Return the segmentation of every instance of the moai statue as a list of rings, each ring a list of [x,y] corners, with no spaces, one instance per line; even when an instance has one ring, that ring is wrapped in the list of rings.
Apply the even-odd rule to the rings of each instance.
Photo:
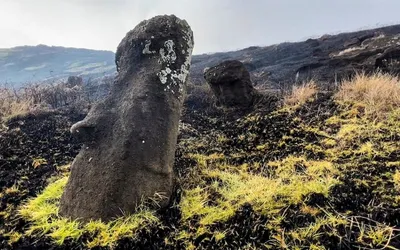
[[[134,212],[142,200],[156,195],[165,197],[160,203],[161,207],[167,205],[173,191],[174,178],[173,173],[174,156],[177,140],[179,119],[183,103],[183,97],[189,72],[193,45],[193,33],[187,22],[173,16],[158,16],[142,22],[126,35],[118,47],[116,54],[117,75],[109,97],[92,108],[84,120],[73,125],[70,131],[84,142],[84,146],[72,164],[70,177],[61,199],[60,215],[84,221],[99,219],[107,221],[115,217]]]

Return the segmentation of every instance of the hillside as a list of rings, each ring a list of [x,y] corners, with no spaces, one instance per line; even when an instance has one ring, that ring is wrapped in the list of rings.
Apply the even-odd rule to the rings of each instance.
[[[242,61],[251,72],[254,83],[263,85],[268,88],[278,89],[297,81],[309,80],[311,76],[322,84],[332,82],[351,75],[357,70],[372,71],[378,68],[386,72],[399,73],[400,49],[400,24],[381,28],[333,35],[325,35],[317,39],[310,39],[306,41],[293,43],[284,43],[263,47],[252,47],[237,51],[210,54],[196,55],[192,57],[191,78],[196,85],[204,82],[203,75],[204,68],[212,66],[224,60],[235,59]],[[7,81],[19,86],[25,82],[48,79],[52,77],[58,78],[70,75],[97,76],[114,73],[114,52],[56,47],[50,47],[41,45],[34,47],[27,46],[8,49],[0,49],[0,83]]]
[[[43,81],[48,79],[68,77],[70,75],[80,75],[88,77],[96,77],[113,73],[115,71],[114,52],[58,47],[51,47],[43,45],[37,46],[25,46],[8,49],[0,49],[0,83],[10,83],[10,85],[18,87],[30,82]]]
[[[396,25],[374,29],[333,35],[325,35],[317,39],[309,39],[303,42],[289,43],[285,43],[264,47],[252,47],[238,51],[205,55],[194,56],[192,60],[192,78],[194,82],[200,82],[204,81],[202,76],[203,68],[212,66],[224,60],[235,59],[242,61],[251,73],[255,84],[260,84],[265,85],[270,88],[281,88],[285,85],[290,85],[297,80],[298,81],[310,80],[312,78],[321,84],[328,83],[345,78],[356,71],[363,70],[369,72],[373,71],[378,68],[384,71],[395,73],[399,73],[400,49],[400,25]]]

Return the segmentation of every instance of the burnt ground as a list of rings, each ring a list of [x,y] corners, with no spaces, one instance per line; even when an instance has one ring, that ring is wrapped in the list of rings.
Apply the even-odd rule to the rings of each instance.
[[[327,153],[321,145],[321,141],[324,137],[320,131],[338,132],[337,126],[328,126],[323,122],[328,118],[341,113],[340,107],[335,104],[330,94],[319,94],[318,97],[292,112],[283,110],[271,113],[275,108],[261,104],[254,110],[234,111],[208,107],[200,109],[186,108],[181,121],[187,125],[181,130],[176,156],[175,169],[179,178],[174,200],[178,204],[182,195],[182,190],[196,165],[196,161],[189,155],[193,153],[206,155],[221,154],[225,156],[227,162],[233,165],[258,162],[262,167],[253,170],[258,174],[271,174],[264,163],[294,155],[305,155],[310,159],[319,160],[328,158]],[[72,111],[65,111],[16,118],[7,123],[8,129],[2,129],[0,133],[0,189],[2,193],[0,199],[0,249],[85,249],[85,234],[79,242],[68,241],[60,247],[46,237],[34,238],[25,235],[12,244],[7,243],[10,239],[5,234],[11,230],[22,233],[27,229],[28,223],[16,215],[16,209],[23,201],[41,191],[47,184],[48,179],[60,171],[57,167],[69,163],[79,151],[80,145],[69,135],[69,128],[73,123],[82,119],[85,115]],[[343,151],[334,159],[340,166],[339,184],[331,189],[328,197],[316,193],[304,198],[304,204],[314,208],[321,208],[330,213],[343,213],[354,222],[333,226],[322,225],[313,237],[303,239],[298,245],[298,249],[307,249],[313,246],[321,247],[316,249],[336,249],[383,248],[400,249],[400,238],[396,230],[400,230],[400,191],[393,182],[391,176],[400,169],[397,164],[390,165],[386,163],[400,161],[400,149],[395,149],[388,154],[374,157],[373,161],[365,156]],[[136,239],[121,239],[116,249],[187,249],[187,242],[199,249],[246,249],[250,246],[255,249],[290,248],[296,245],[299,240],[292,235],[286,236],[286,243],[278,240],[276,236],[282,234],[282,229],[287,232],[312,225],[320,217],[300,212],[300,206],[289,206],[285,211],[285,219],[275,228],[266,226],[273,219],[255,212],[250,204],[245,204],[227,221],[213,224],[210,231],[225,231],[225,237],[218,241],[206,233],[187,239],[173,239],[168,242],[164,240],[182,230],[190,231],[197,227],[198,219],[194,218],[190,229],[181,219],[181,211],[175,206],[171,206],[159,212],[163,227],[147,228],[139,232]],[[362,234],[362,227],[355,224],[373,227],[387,225],[395,229],[388,244],[383,246],[371,237]],[[259,151],[259,145],[268,145],[268,151]],[[395,135],[400,141],[400,134]]]
[[[7,128],[3,128],[0,133],[0,188],[3,192],[0,198],[0,211],[7,212],[2,216],[0,216],[0,229],[10,229],[14,227],[21,228],[25,226],[24,222],[19,220],[15,221],[15,209],[25,200],[30,197],[34,196],[46,186],[48,178],[57,174],[57,166],[61,166],[71,162],[80,149],[80,145],[72,138],[69,132],[69,128],[73,123],[82,119],[84,115],[69,111],[45,113],[37,115],[30,115],[23,117],[17,117],[11,120],[6,124]],[[5,239],[4,235],[0,235],[1,250],[5,247]],[[11,187],[17,187],[16,191]]]

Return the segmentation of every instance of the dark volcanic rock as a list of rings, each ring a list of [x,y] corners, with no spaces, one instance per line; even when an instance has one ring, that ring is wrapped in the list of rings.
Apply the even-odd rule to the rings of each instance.
[[[248,71],[245,67],[240,61],[232,60],[222,62],[221,64],[205,70],[204,77],[211,88],[219,103],[225,106],[248,106],[253,103],[255,92],[250,79],[250,75]]]
[[[60,214],[71,218],[84,220],[97,219],[108,221],[114,217],[133,212],[143,198],[152,198],[156,193],[167,198],[160,202],[161,207],[167,204],[173,190],[173,167],[180,115],[193,45],[192,31],[186,22],[174,16],[158,16],[142,22],[126,35],[118,47],[116,55],[118,74],[109,97],[92,108],[86,118],[72,126],[71,132],[84,141],[85,145],[71,166],[71,175],[61,200]]]
[[[379,36],[366,39],[359,45],[346,48],[346,49],[336,52],[330,54],[326,64],[333,66],[338,66],[337,74],[338,72],[344,78],[348,72],[356,70],[362,70],[368,72],[372,72],[379,69],[379,70],[396,74],[400,72],[400,34],[391,36],[381,34]],[[338,69],[342,68],[342,70]]]

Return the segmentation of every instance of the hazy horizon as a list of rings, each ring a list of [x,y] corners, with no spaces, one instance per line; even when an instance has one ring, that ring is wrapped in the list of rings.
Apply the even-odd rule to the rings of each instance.
[[[354,0],[350,2],[343,0],[332,1],[324,0],[309,0],[305,3],[292,0],[275,1],[271,0],[255,0],[251,1],[237,0],[233,1],[225,0],[216,1],[206,0],[199,1],[183,0],[177,0],[172,3],[160,0],[141,1],[137,0],[72,0],[68,1],[56,0],[0,0],[2,7],[0,11],[0,33],[2,37],[0,41],[0,48],[8,48],[27,45],[32,46],[42,44],[50,46],[56,46],[102,50],[115,51],[122,38],[141,21],[160,14],[174,14],[181,18],[186,19],[193,29],[195,38],[195,54],[219,52],[242,49],[251,46],[264,46],[284,42],[295,42],[327,34],[334,34],[391,25],[400,24],[400,17],[396,14],[400,8],[400,1],[394,0]]]

